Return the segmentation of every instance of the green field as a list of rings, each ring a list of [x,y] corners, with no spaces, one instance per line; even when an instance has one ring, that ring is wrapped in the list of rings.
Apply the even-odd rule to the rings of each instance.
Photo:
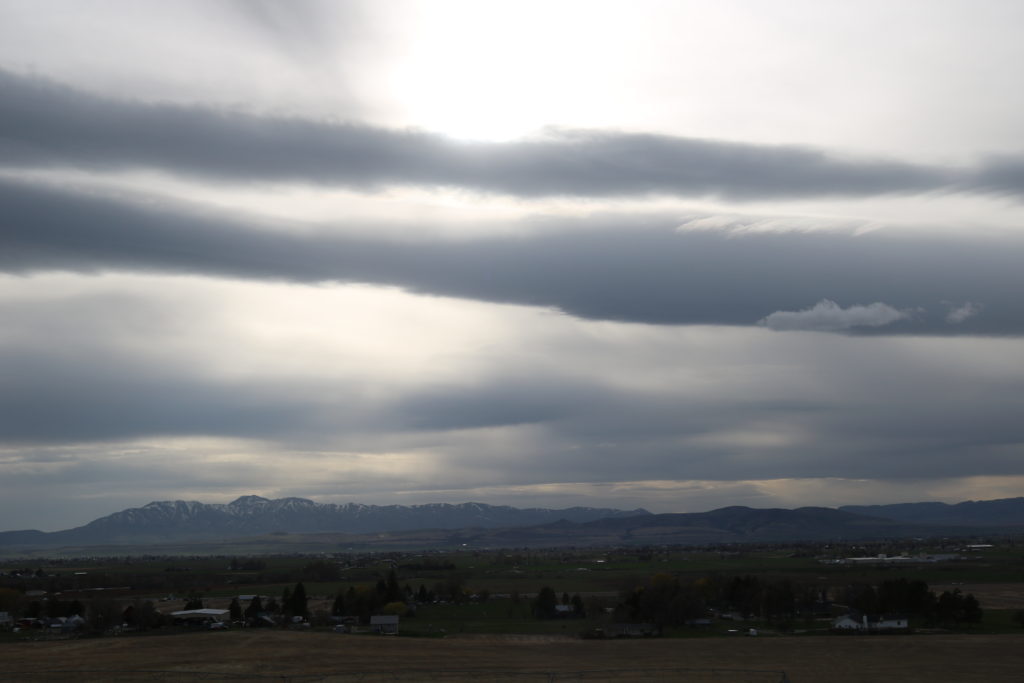
[[[899,579],[926,581],[936,594],[954,590],[977,595],[983,612],[980,622],[941,623],[916,618],[912,624],[919,629],[942,628],[974,633],[1015,633],[1022,630],[1014,615],[1024,608],[1024,548],[1007,539],[984,551],[959,553],[962,558],[943,562],[876,566],[829,563],[836,557],[949,552],[955,542],[841,546],[801,544],[795,546],[694,548],[571,549],[366,553],[248,556],[177,556],[82,559],[24,559],[0,563],[0,580],[17,612],[46,612],[47,601],[80,601],[85,609],[97,599],[113,600],[122,606],[149,600],[163,614],[183,608],[186,598],[201,598],[206,605],[224,609],[235,595],[257,594],[279,600],[300,581],[309,597],[308,614],[314,627],[327,628],[333,599],[339,594],[372,594],[392,571],[410,612],[402,620],[403,635],[431,637],[455,634],[545,634],[574,636],[602,627],[614,619],[629,620],[630,610],[623,607],[623,600],[660,575],[696,592],[708,606],[729,609],[711,594],[741,577],[753,577],[764,584],[791,585],[795,591],[830,596],[832,611],[812,613],[798,609],[784,617],[751,617],[739,624],[717,617],[709,626],[691,627],[669,620],[658,625],[665,636],[706,637],[754,627],[764,632],[811,633],[827,631],[830,616],[844,611],[842,597],[849,586],[877,586]],[[540,619],[534,615],[534,598],[543,587],[550,587],[558,597],[579,595],[587,610],[581,618]]]

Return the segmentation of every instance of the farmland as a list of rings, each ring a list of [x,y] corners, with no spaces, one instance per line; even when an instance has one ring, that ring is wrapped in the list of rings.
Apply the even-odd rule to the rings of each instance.
[[[452,680],[557,680],[557,675],[587,680],[653,680],[780,681],[783,670],[790,681],[834,680],[1014,680],[1023,662],[1024,631],[1019,616],[1024,607],[1024,550],[1011,538],[977,551],[951,540],[851,546],[817,545],[516,550],[249,556],[182,556],[27,559],[0,564],[0,597],[16,615],[44,616],[73,608],[82,610],[91,627],[71,636],[29,629],[0,631],[0,652],[8,681],[73,675],[78,680],[130,680],[141,676],[172,681],[181,676],[294,678],[298,680],[417,680],[427,676]],[[972,594],[982,606],[977,619],[950,620],[923,613],[911,619],[912,634],[844,636],[829,633],[830,618],[847,610],[855,588],[909,585],[925,581],[933,594]],[[246,628],[239,622],[226,632],[201,630],[171,623],[169,614],[198,599],[204,607],[226,610],[239,595],[259,595],[279,606],[278,628]],[[664,594],[684,605],[676,612],[651,611],[661,637],[611,639],[615,622],[638,620],[645,596],[667,587],[677,592]],[[399,637],[371,636],[364,625],[351,633],[334,632],[334,614],[364,615],[390,601],[402,608]],[[292,618],[285,606],[300,582],[307,597],[302,629],[285,628]],[[537,612],[542,588],[577,608],[546,616]],[[838,563],[839,557],[943,557],[942,561]],[[737,600],[736,587],[760,586],[762,596],[742,609],[725,603]],[[784,586],[782,607],[769,607]],[[699,626],[690,617],[708,615]],[[137,618],[124,617],[131,606]]]

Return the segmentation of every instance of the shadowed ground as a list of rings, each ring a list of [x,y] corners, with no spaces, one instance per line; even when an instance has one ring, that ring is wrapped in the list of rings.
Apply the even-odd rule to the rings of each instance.
[[[273,631],[241,630],[233,632],[0,644],[0,680],[208,680],[273,678],[277,680],[460,680],[493,681],[564,680],[779,681],[783,671],[792,683],[894,680],[899,681],[1019,681],[1024,670],[1024,635],[949,635],[723,638],[587,641],[538,636],[481,637],[425,639]]]

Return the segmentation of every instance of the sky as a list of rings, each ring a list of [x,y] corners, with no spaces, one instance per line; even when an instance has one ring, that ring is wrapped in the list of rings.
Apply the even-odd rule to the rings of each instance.
[[[490,1],[0,0],[0,528],[56,530],[155,500],[226,502],[244,494],[374,504],[474,501],[528,507],[589,506],[690,513],[731,505],[782,507],[1000,498],[1024,494],[1024,88],[1024,4],[1008,0],[804,1]]]

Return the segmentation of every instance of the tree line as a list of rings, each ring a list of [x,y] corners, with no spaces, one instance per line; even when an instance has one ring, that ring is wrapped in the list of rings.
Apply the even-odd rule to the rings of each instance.
[[[752,576],[708,577],[686,581],[665,572],[650,577],[645,583],[622,592],[615,613],[617,620],[650,622],[660,630],[667,626],[680,626],[708,616],[712,609],[722,613],[734,612],[743,618],[753,618],[772,623],[785,631],[797,617],[829,616],[833,600],[820,586],[799,584],[787,578],[775,579]],[[901,578],[873,584],[852,584],[841,590],[834,600],[837,604],[867,614],[895,613],[917,618],[927,625],[953,627],[981,622],[983,612],[976,597],[956,589],[936,595],[924,581]]]

